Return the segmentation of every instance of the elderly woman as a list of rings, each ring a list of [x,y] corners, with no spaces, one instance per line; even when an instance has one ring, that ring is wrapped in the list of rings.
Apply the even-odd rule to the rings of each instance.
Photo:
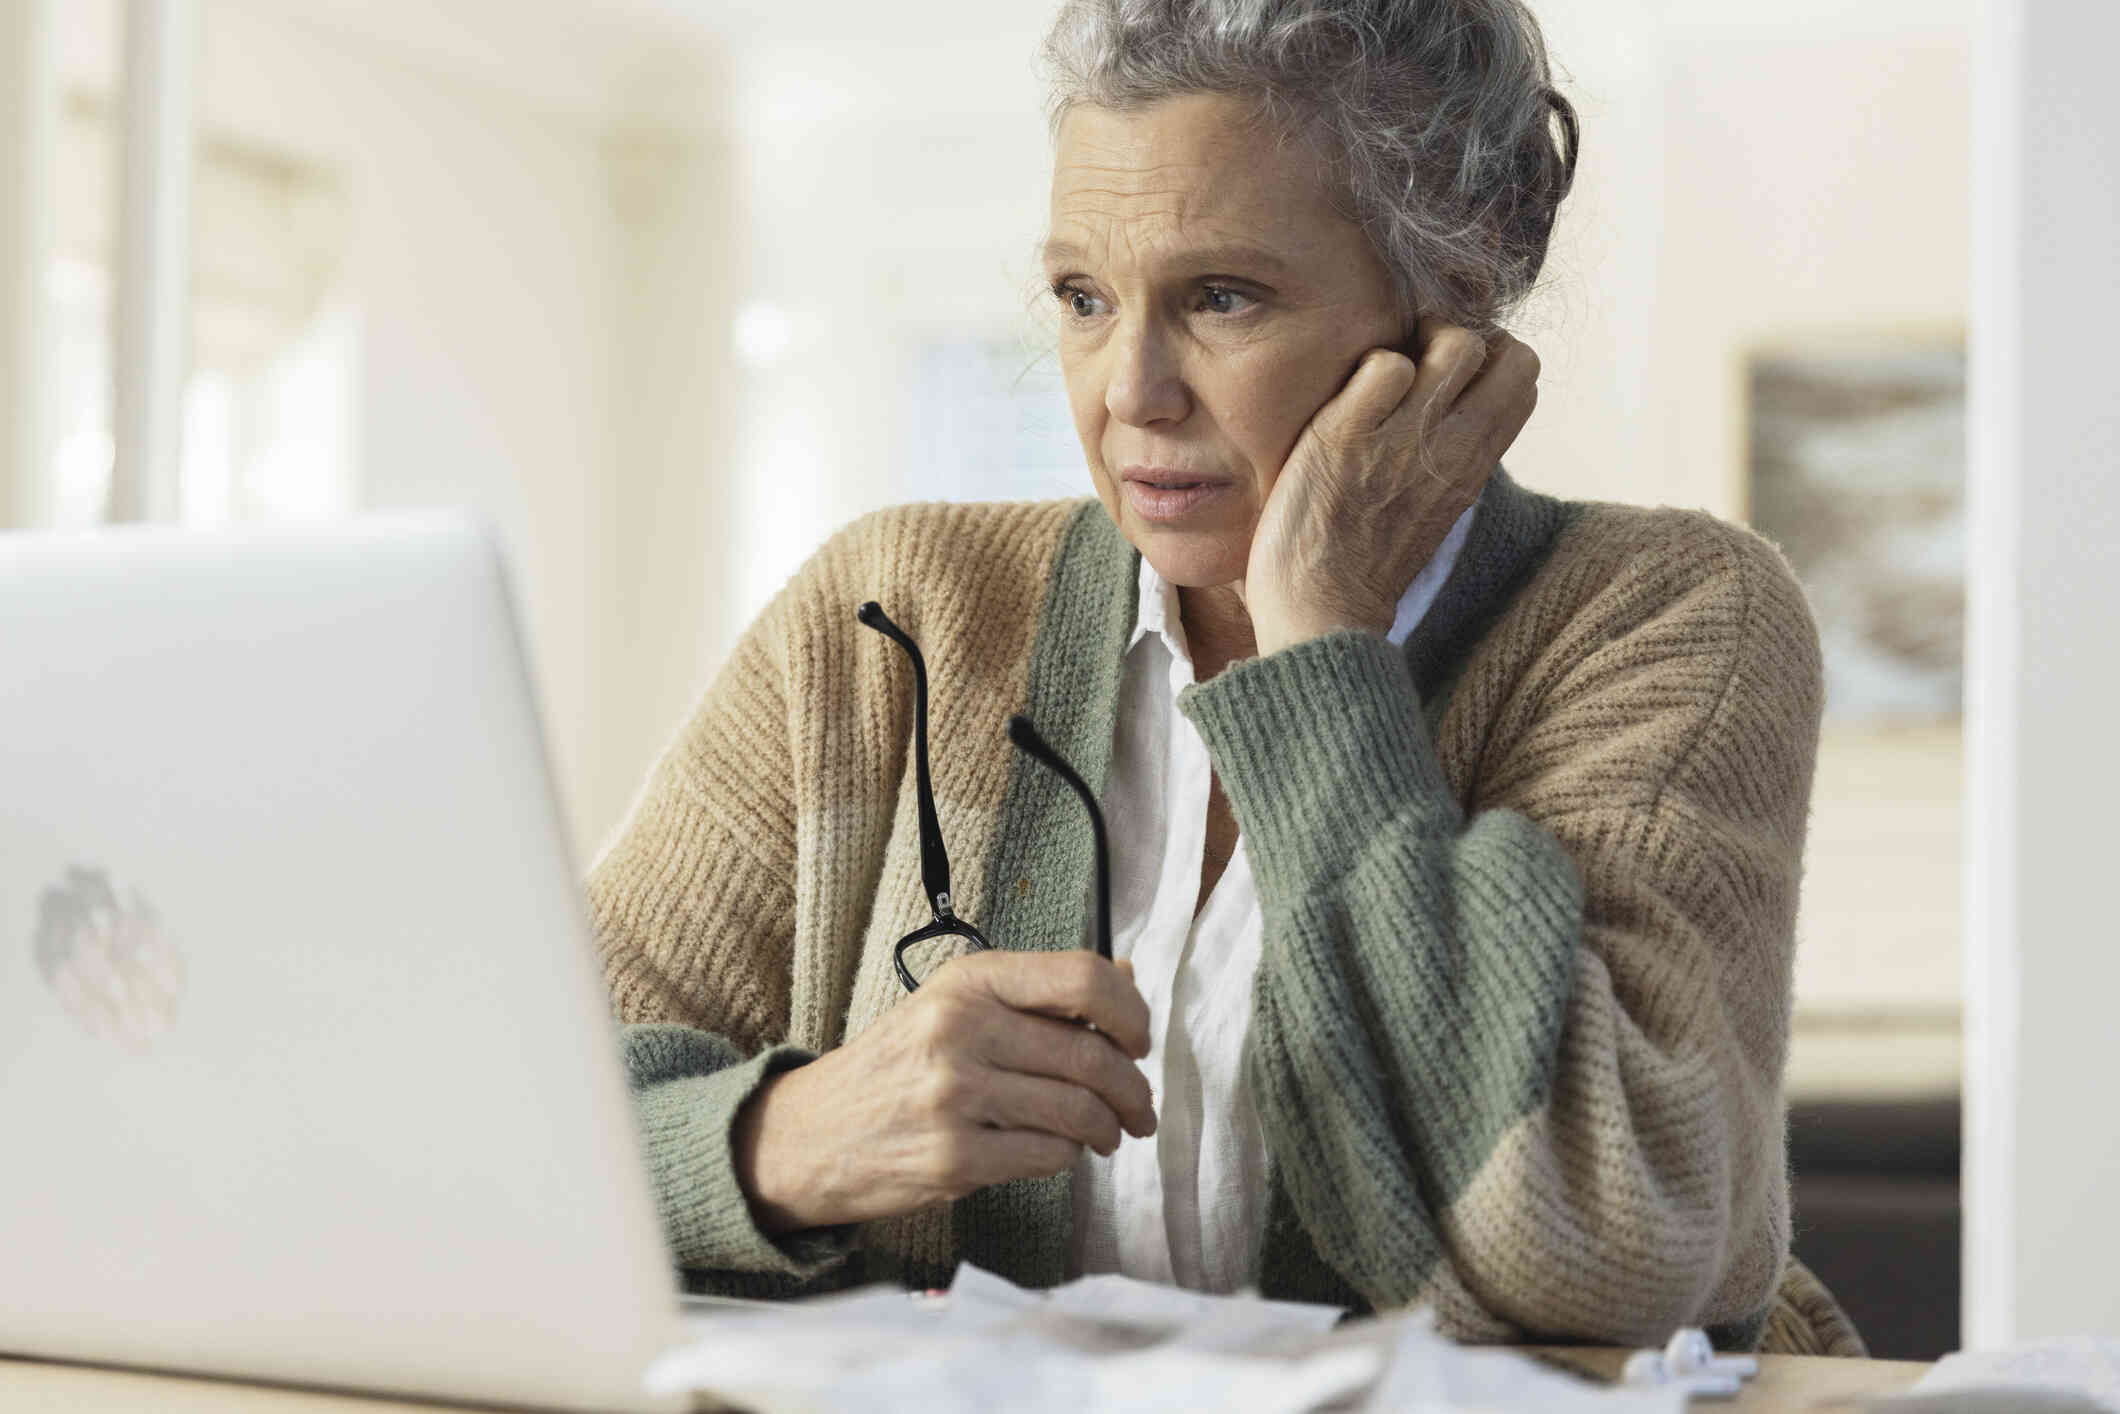
[[[779,1295],[880,1278],[942,1285],[961,1258],[1032,1285],[1099,1271],[1376,1310],[1426,1302],[1461,1339],[1644,1342],[1701,1323],[1725,1346],[1858,1352],[1854,1331],[1790,1256],[1782,1100],[1799,864],[1822,693],[1816,635],[1797,584],[1770,545],[1702,514],[1556,501],[1518,486],[1497,464],[1532,410],[1537,359],[1496,324],[1533,281],[1575,165],[1576,127],[1522,0],[1069,0],[1047,43],[1056,142],[1046,262],[1069,397],[1095,500],[907,507],[858,521],[819,551],[748,630],[591,877],[591,901],[669,1240],[696,1287]],[[1103,799],[1110,826],[1109,961],[1099,955],[1098,857],[1080,804],[1002,730],[1020,712]]]

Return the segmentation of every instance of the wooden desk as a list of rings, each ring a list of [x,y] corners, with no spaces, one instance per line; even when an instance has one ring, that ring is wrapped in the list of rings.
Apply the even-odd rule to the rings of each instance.
[[[0,1357],[0,1414],[130,1414],[151,1409],[160,1414],[398,1414],[402,1411],[463,1414],[466,1407],[236,1383],[202,1378],[41,1363]],[[1736,1400],[1697,1401],[1694,1407],[1706,1414],[1799,1414],[1856,1411],[1864,1400],[1905,1391],[1930,1367],[1922,1362],[1862,1361],[1790,1356],[1764,1356],[1759,1374]],[[1601,1348],[1550,1348],[1544,1352],[1603,1379],[1615,1376],[1628,1352]]]
[[[1867,1401],[1907,1391],[1931,1366],[1928,1362],[1860,1360],[1784,1355],[1760,1356],[1760,1371],[1734,1400],[1695,1400],[1692,1407],[1701,1411],[1727,1410],[1743,1414],[1796,1414],[1809,1411],[1856,1411]],[[1604,1380],[1616,1377],[1630,1352],[1613,1348],[1543,1347],[1540,1352]]]

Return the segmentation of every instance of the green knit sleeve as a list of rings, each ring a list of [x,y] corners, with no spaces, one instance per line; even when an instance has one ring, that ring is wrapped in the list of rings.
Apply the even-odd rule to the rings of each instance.
[[[851,1250],[854,1228],[849,1224],[774,1237],[758,1227],[733,1165],[731,1133],[738,1110],[764,1080],[815,1058],[801,1048],[779,1044],[746,1059],[724,1038],[691,1028],[664,1023],[622,1027],[623,1055],[666,1235],[678,1265],[701,1271],[701,1285],[727,1287],[733,1282],[712,1280],[714,1273],[757,1273],[809,1282],[836,1267]]]
[[[1181,696],[1236,811],[1261,898],[1264,938],[1245,1064],[1276,1172],[1313,1252],[1376,1308],[1433,1303],[1455,1335],[1482,1340],[1540,1335],[1643,1344],[1682,1324],[1721,1324],[1741,1342],[1768,1309],[1787,1243],[1779,1100],[1797,862],[1817,725],[1815,639],[1799,597],[1768,652],[1794,641],[1792,665],[1763,664],[1749,620],[1757,575],[1749,567],[1682,600],[1643,631],[1620,628],[1573,670],[1553,672],[1554,698],[1496,737],[1475,801],[1469,815],[1452,792],[1403,654],[1380,636],[1341,632],[1237,665]],[[1794,708],[1780,702],[1780,667],[1794,667]]]
[[[1255,984],[1255,1020],[1245,1064],[1276,1163],[1322,1256],[1380,1310],[1423,1297],[1445,1257],[1441,1210],[1544,1089],[1573,976],[1583,896],[1566,850],[1518,816],[1485,817],[1470,836],[1429,742],[1411,680],[1397,650],[1380,636],[1346,633],[1238,664],[1180,698],[1202,735],[1239,819],[1261,900],[1267,943]]]

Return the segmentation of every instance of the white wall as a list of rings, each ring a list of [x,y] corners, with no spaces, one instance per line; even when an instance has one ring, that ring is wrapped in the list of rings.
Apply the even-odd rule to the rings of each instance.
[[[1668,42],[1666,235],[1657,325],[1661,361],[1656,379],[1666,418],[1665,482],[1674,501],[1693,491],[1709,508],[1741,516],[1744,438],[1737,356],[1748,345],[1792,334],[1899,329],[1918,332],[1963,325],[1966,295],[1969,26],[1962,2],[1936,6],[1924,22],[1879,34],[1870,20],[1848,28],[1768,29],[1756,22],[1741,26],[1674,22]]]
[[[683,132],[662,128],[617,132],[603,144],[620,218],[617,326],[610,432],[610,599],[594,630],[599,757],[584,817],[599,839],[616,822],[664,743],[682,721],[725,651],[719,608],[737,583],[731,522],[734,432],[739,404],[729,346],[730,318],[740,274],[733,143],[711,126]],[[718,109],[701,113],[703,122],[718,122]]]
[[[202,132],[333,169],[347,193],[340,299],[358,321],[354,460],[361,508],[472,504],[497,520],[517,564],[553,753],[583,859],[613,824],[715,645],[698,642],[717,547],[709,498],[716,475],[713,384],[727,381],[721,275],[729,244],[719,192],[727,163],[704,133],[710,98],[686,85],[691,53],[674,43],[652,55],[652,82],[625,84],[623,26],[580,23],[548,8],[524,11],[410,8],[385,21],[324,1],[296,6],[211,0],[202,7],[198,81]],[[111,4],[70,4],[61,33],[63,83],[86,92],[110,93],[115,69]],[[601,89],[617,87],[654,120],[633,119]],[[654,172],[640,166],[647,149],[660,152]]]
[[[467,501],[494,514],[518,560],[553,746],[568,794],[579,811],[593,761],[591,625],[599,606],[607,512],[596,487],[611,465],[606,432],[614,234],[594,135],[489,96],[437,82],[244,10],[221,5],[204,13],[200,68],[201,122],[339,167],[351,196],[345,291],[359,318],[357,448],[360,505],[375,508]]]
[[[2120,49],[2120,11],[2063,0],[1991,0],[1980,38],[1972,449],[1975,529],[1968,737],[1973,784],[1967,857],[1969,1042],[1966,1338],[1976,1346],[2082,1331],[2120,1337],[2120,1119],[2107,1080],[2114,997],[2120,994],[2120,930],[2113,907],[2111,802],[2120,796],[2120,756],[2108,744],[2120,669],[2113,652],[2120,591],[2120,417],[2110,383],[2109,331],[2120,324],[2120,111],[2112,103],[2111,55]]]
[[[936,330],[1026,332],[1026,287],[1036,272],[1033,245],[1042,233],[1049,170],[1041,98],[1029,64],[1044,15],[1029,6],[1012,20],[998,10],[976,32],[928,31],[883,42],[841,36],[765,39],[736,50],[736,113],[749,274],[744,301],[786,319],[787,343],[772,359],[743,373],[733,545],[740,567],[739,589],[720,615],[724,642],[743,627],[784,579],[832,529],[870,508],[939,492],[902,474],[896,451],[905,435],[904,359],[912,339]]]
[[[29,521],[34,503],[33,480],[43,451],[42,341],[44,332],[38,274],[44,266],[50,241],[50,140],[56,128],[56,95],[51,66],[53,35],[51,0],[12,0],[0,6],[0,529]]]

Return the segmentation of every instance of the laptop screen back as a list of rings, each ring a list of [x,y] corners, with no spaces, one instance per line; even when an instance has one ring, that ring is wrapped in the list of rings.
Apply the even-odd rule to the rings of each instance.
[[[653,1211],[498,554],[477,524],[452,516],[201,536],[149,529],[0,539],[0,1246],[0,1351],[535,1404],[611,1407],[639,1391],[638,1373],[672,1335],[674,1289]]]

